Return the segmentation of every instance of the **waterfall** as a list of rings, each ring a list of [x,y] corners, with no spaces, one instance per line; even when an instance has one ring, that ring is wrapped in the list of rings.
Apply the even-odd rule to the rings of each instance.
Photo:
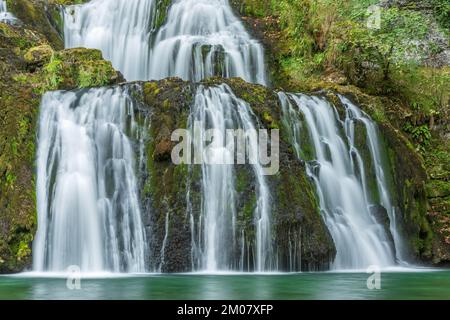
[[[2,0],[0,0],[0,22],[7,23],[14,23],[17,19],[16,17],[9,12],[8,13],[6,1]]]
[[[141,220],[136,182],[133,151],[127,130],[136,124],[125,115],[132,115],[132,103],[123,88],[48,93],[42,101],[39,138],[38,173],[39,228],[35,245],[35,270],[62,270],[70,264],[80,265],[83,270],[143,271],[146,250],[144,231]],[[240,77],[250,82],[266,84],[263,47],[251,38],[240,21],[233,13],[227,0],[175,0],[170,5],[160,0],[94,0],[85,4],[68,6],[63,9],[65,48],[86,47],[99,49],[128,80],[148,80],[177,76],[187,80],[198,81],[211,76]],[[233,165],[216,165],[202,164],[202,209],[198,216],[191,215],[193,268],[205,270],[243,270],[245,259],[247,267],[259,271],[269,270],[273,267],[270,218],[270,194],[260,165],[252,165],[255,182],[256,204],[254,215],[255,236],[248,235],[236,225],[235,174]],[[212,88],[199,87],[191,115],[191,121],[205,121],[201,133],[211,127],[222,131],[229,127],[255,130],[254,117],[247,103],[238,99],[226,85]],[[164,264],[166,247],[169,235],[169,215],[167,215],[164,238],[161,249],[161,268]],[[219,152],[203,156],[207,158],[224,156]],[[257,143],[250,143],[250,147],[256,155]],[[97,131],[105,124],[106,132]],[[106,113],[106,105],[112,113]]]
[[[61,271],[72,265],[79,265],[83,271],[146,272],[147,244],[140,209],[137,172],[145,161],[143,134],[134,118],[134,103],[126,86],[78,91],[47,93],[42,100],[39,133],[37,191],[39,227],[34,244],[34,269],[40,271]],[[239,77],[251,83],[267,84],[263,46],[247,33],[243,24],[233,13],[228,0],[93,0],[85,4],[68,6],[63,9],[65,48],[84,47],[100,49],[105,57],[130,81],[160,79],[174,76],[197,82],[210,76]],[[315,184],[323,217],[336,245],[337,254],[332,267],[336,269],[360,269],[370,265],[389,266],[405,260],[405,250],[397,226],[397,210],[391,198],[389,188],[391,181],[377,127],[370,118],[344,97],[339,97],[345,109],[340,113],[322,97],[280,93],[284,124],[290,133],[297,156],[306,163],[307,173]],[[200,212],[194,212],[189,189],[186,196],[192,243],[191,253],[193,270],[220,271],[270,271],[276,268],[271,226],[271,194],[260,162],[249,165],[255,203],[250,231],[240,224],[241,205],[237,188],[237,165],[216,163],[233,163],[235,155],[219,145],[221,139],[213,141],[212,146],[206,143],[208,129],[216,129],[226,138],[226,129],[256,130],[259,126],[249,105],[237,97],[227,85],[208,87],[198,85],[187,126],[200,140],[194,140],[194,149],[201,150],[200,169],[201,201]],[[301,263],[301,235],[288,233],[290,267]],[[171,215],[168,211],[165,215],[164,235],[161,245],[159,270],[163,269],[171,235]],[[258,155],[257,143],[248,137],[249,154]],[[0,0],[0,18],[6,10],[6,3]]]
[[[134,104],[126,88],[115,87],[67,92],[58,91],[45,94],[41,102],[38,139],[37,168],[38,229],[34,243],[34,270],[39,271],[63,271],[73,264],[80,267],[82,271],[144,272],[146,268],[145,259],[147,252],[144,228],[141,219],[136,177],[135,173],[137,164],[131,138],[141,142],[140,133],[134,117]]]
[[[396,217],[389,191],[387,169],[383,163],[381,146],[376,125],[369,117],[344,97],[339,97],[345,108],[345,119],[341,122],[339,112],[322,97],[279,93],[282,105],[285,125],[291,133],[294,148],[300,158],[306,162],[307,172],[315,183],[323,217],[336,245],[337,254],[333,264],[333,269],[359,269],[374,265],[382,267],[395,265],[402,257],[403,245],[395,225]],[[391,222],[385,224],[385,218]]]
[[[226,129],[241,129],[247,132],[255,131],[254,116],[248,104],[242,100],[238,99],[227,85],[222,85],[215,87],[207,88],[200,86],[197,91],[188,127],[193,131],[193,136],[201,139],[194,139],[195,150],[200,150],[202,157],[201,161],[202,181],[202,208],[197,226],[201,248],[194,248],[193,252],[201,252],[199,269],[210,271],[243,269],[243,264],[239,262],[244,260],[246,255],[243,230],[238,230],[237,223],[235,168],[233,160],[235,155],[226,148]],[[265,271],[270,269],[272,256],[270,214],[270,193],[260,164],[252,164],[252,169],[255,181],[256,205],[254,216],[256,235],[254,240],[256,260],[253,264],[256,271]],[[222,133],[222,137],[215,137],[212,142],[213,148],[206,146],[208,129],[216,129]],[[258,154],[256,141],[249,141],[249,154],[254,155]],[[193,216],[190,221],[194,225]],[[200,127],[196,128],[196,122]],[[196,232],[194,227],[192,233]]]
[[[255,40],[251,39],[239,19],[235,17],[227,0],[175,0],[167,14],[167,21],[161,28],[156,36],[155,43],[151,50],[150,79],[159,79],[171,76],[178,76],[185,80],[199,81],[205,78],[216,75],[224,77],[240,77],[249,82],[266,84],[263,47]]]
[[[151,37],[157,12],[156,7],[156,0],[94,0],[85,4],[69,6],[63,9],[65,48],[83,47],[92,48],[101,50],[105,59],[110,60],[115,68],[121,72],[127,80],[149,80],[149,57]]]
[[[355,123],[358,121],[364,125],[367,133],[367,145],[371,153],[376,179],[376,184],[379,196],[379,201],[382,207],[385,208],[389,217],[389,229],[394,241],[396,258],[399,263],[407,264],[407,250],[398,229],[397,223],[399,219],[397,215],[397,208],[392,203],[389,185],[392,181],[392,177],[386,174],[389,172],[382,155],[388,153],[382,147],[379,137],[378,129],[375,123],[371,120],[369,116],[363,112],[349,100],[343,96],[338,96],[346,109],[346,129],[347,135],[351,137],[352,142],[355,138]]]
[[[127,80],[156,80],[174,76],[187,80],[198,81],[211,76],[240,77],[249,82],[266,84],[263,47],[255,40],[251,38],[240,21],[233,13],[227,0],[174,0],[167,13],[161,11],[161,0],[94,0],[86,4],[70,6],[63,10],[65,42],[66,48],[85,47],[100,49],[106,59],[111,60],[115,68],[122,72]],[[165,23],[159,26],[161,17],[165,17]]]

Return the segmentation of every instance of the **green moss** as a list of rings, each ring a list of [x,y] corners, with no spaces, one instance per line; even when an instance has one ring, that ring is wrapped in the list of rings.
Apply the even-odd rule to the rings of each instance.
[[[244,192],[247,188],[251,180],[251,178],[248,171],[243,169],[244,168],[240,168],[237,172],[235,180],[236,184],[236,192],[239,194]]]
[[[55,89],[62,83],[64,79],[63,78],[60,74],[61,74],[63,68],[63,64],[61,60],[57,57],[53,56],[51,60],[44,68],[46,83],[47,81],[46,86],[44,90],[50,89]]]
[[[157,82],[146,82],[143,87],[144,93],[145,96],[148,101],[156,97],[160,91]]]
[[[50,22],[46,10],[46,4],[42,1],[20,0],[7,0],[8,9],[18,18],[30,28],[35,30],[41,33],[45,36],[47,40],[54,48],[58,49],[62,49],[64,45],[62,39],[56,30]]]
[[[238,212],[238,215],[243,218],[240,218],[243,220],[239,221],[244,225],[241,227],[244,227],[252,224],[254,217],[254,215],[257,205],[256,193],[252,193],[249,198],[245,203],[242,209],[242,211]],[[248,232],[250,228],[247,227],[246,229]]]
[[[19,248],[18,248],[16,256],[19,261],[31,255],[31,250],[28,243],[24,241],[21,241],[19,244]]]
[[[27,83],[33,86],[35,92],[41,94],[50,90],[78,88],[82,88],[103,86],[116,83],[122,81],[121,77],[113,68],[111,62],[103,60],[101,53],[99,50],[75,48],[52,53],[52,55],[49,62],[36,72],[30,75],[20,74],[16,75],[15,79],[23,83]],[[40,47],[30,48],[26,55],[30,60],[42,48]],[[35,58],[45,60],[49,51],[43,52],[44,57]],[[35,65],[36,61],[29,61]],[[47,50],[46,46],[43,50]]]
[[[54,53],[53,49],[48,44],[44,44],[39,46],[33,47],[27,51],[27,52],[24,56],[25,61],[28,63],[41,64],[48,63]]]
[[[166,21],[167,13],[172,2],[171,0],[160,0],[157,2],[156,19],[154,23],[154,27],[155,29],[159,29],[165,22]]]
[[[381,203],[380,198],[376,173],[375,163],[373,162],[369,144],[367,140],[367,134],[365,125],[361,122],[357,122],[355,125],[355,135],[354,133],[355,141],[355,145],[358,150],[363,162],[365,177],[364,177],[368,187],[369,191],[370,200],[373,203]],[[384,168],[388,168],[386,165]],[[390,170],[385,170],[388,172]]]

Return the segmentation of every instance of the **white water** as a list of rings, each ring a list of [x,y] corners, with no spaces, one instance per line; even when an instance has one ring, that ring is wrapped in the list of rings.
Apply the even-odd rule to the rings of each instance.
[[[235,17],[227,0],[174,0],[168,11],[165,24],[157,30],[155,20],[159,13],[157,8],[158,0],[94,0],[86,4],[67,7],[64,11],[65,29],[65,44],[67,48],[78,47],[96,48],[102,50],[105,58],[112,61],[115,68],[122,72],[127,80],[149,80],[177,76],[185,80],[197,81],[215,75],[226,77],[240,77],[249,82],[266,84],[263,47],[255,40],[251,38],[238,18]]]
[[[14,15],[9,12],[8,13],[6,1],[2,0],[0,0],[0,22],[9,23],[15,22],[17,19]]]
[[[64,20],[64,26],[65,48],[83,47],[92,48],[101,50],[105,59],[110,60],[115,68],[121,72],[127,80],[149,80],[149,58],[152,28],[152,24],[156,16],[156,0],[94,0],[82,5],[69,6],[63,10]]]
[[[125,92],[118,88],[113,90],[107,89],[93,89],[88,92],[62,92],[48,93],[42,100],[39,139],[38,162],[38,195],[39,227],[34,244],[34,271],[62,272],[71,265],[79,265],[83,272],[145,272],[146,241],[141,219],[136,185],[134,152],[125,131],[136,130],[134,122],[124,115],[132,115],[131,104]],[[160,79],[169,76],[178,76],[184,79],[197,81],[213,75],[241,77],[248,81],[266,84],[263,47],[248,35],[240,21],[234,16],[228,2],[222,0],[174,1],[161,28],[156,28],[160,0],[94,0],[84,4],[63,8],[65,41],[66,48],[79,47],[98,48],[128,80]],[[203,243],[201,268],[213,271],[239,268],[230,255],[221,258],[230,246],[226,239],[235,245],[235,211],[231,210],[231,222],[225,219],[229,211],[219,211],[233,205],[234,180],[230,170],[203,166],[203,199],[208,199],[204,205],[199,237],[205,237],[198,243]],[[254,269],[261,271],[269,269],[271,253],[269,207],[269,193],[260,169],[255,165],[258,198],[255,216],[256,232]],[[238,115],[240,128],[253,127],[248,107],[239,101]],[[217,100],[207,107],[214,109],[217,123],[226,121],[220,111],[228,106]],[[165,261],[165,254],[170,216],[166,216],[166,232],[161,249],[161,269]],[[224,91],[220,93],[237,102],[230,89],[217,89],[211,92]],[[143,163],[143,142],[141,138],[139,164]],[[216,183],[220,181],[225,182],[227,188]],[[194,253],[194,235],[193,231],[193,257]],[[197,98],[201,99],[200,89]]]
[[[170,214],[169,212],[168,212],[166,213],[165,222],[165,235],[162,244],[160,255],[160,264],[158,270],[161,273],[165,263],[165,254],[167,243],[167,242],[169,235]]]
[[[127,134],[139,139],[139,133],[134,118],[134,107],[126,89],[120,87],[104,89],[92,89],[82,92],[52,92],[45,94],[41,103],[38,142],[37,181],[38,229],[34,243],[33,254],[34,271],[64,272],[69,266],[76,265],[84,272],[144,272],[146,248],[145,233],[141,220],[136,177],[134,151]]]
[[[227,0],[175,0],[169,10],[166,24],[162,26],[156,37],[155,44],[151,51],[150,74],[150,79],[159,79],[171,76],[178,76],[185,80],[199,81],[210,76],[217,75],[224,77],[240,77],[249,82],[266,84],[263,47],[255,40],[250,37],[239,19],[235,17]]]
[[[225,143],[226,139],[225,133],[227,129],[256,130],[253,121],[253,114],[247,103],[237,98],[228,86],[222,85],[217,87],[206,88],[202,86],[198,88],[189,127],[193,130],[195,121],[199,121],[202,126],[198,132],[193,132],[194,137],[201,137],[200,141],[194,140],[195,148],[201,152],[203,158],[202,165],[202,212],[196,225],[198,229],[200,248],[196,248],[193,252],[201,252],[199,269],[209,272],[236,270],[242,266],[241,261],[246,253],[244,246],[238,240],[242,233],[236,225],[237,218],[235,180],[235,166],[231,164],[207,164],[211,163],[230,163],[235,155],[228,150]],[[256,188],[256,206],[254,214],[256,237],[253,241],[256,259],[253,263],[255,271],[267,271],[271,269],[272,250],[270,216],[270,193],[263,174],[263,169],[260,164],[252,164]],[[214,148],[206,147],[206,133],[207,129],[219,129],[223,134],[223,140],[213,139]],[[257,144],[249,143],[249,154],[258,155]]]
[[[386,174],[388,171],[383,163],[382,154],[386,154],[386,150],[381,150],[382,145],[379,140],[379,133],[376,124],[370,119],[368,115],[363,112],[349,100],[345,96],[340,96],[340,99],[346,108],[346,117],[345,121],[346,127],[346,134],[350,137],[351,141],[354,141],[355,135],[355,130],[354,126],[356,121],[363,123],[367,133],[367,142],[372,157],[372,161],[374,165],[380,204],[385,208],[388,214],[390,223],[389,227],[395,246],[396,260],[402,264],[407,264],[407,255],[405,247],[397,225],[397,209],[393,206],[389,188],[388,176]]]
[[[372,265],[383,267],[396,265],[396,254],[399,259],[402,254],[402,243],[395,227],[395,212],[389,195],[387,181],[382,163],[380,145],[375,124],[363,113],[346,99],[341,98],[346,108],[346,117],[342,123],[337,112],[324,98],[301,95],[280,93],[285,122],[293,131],[293,143],[299,157],[305,157],[305,143],[314,146],[313,159],[307,159],[307,172],[314,180],[320,201],[320,205],[325,222],[328,227],[336,245],[337,253],[332,269],[362,269]],[[365,171],[368,166],[364,164],[361,152],[355,144],[355,125],[359,122],[363,124],[372,163],[375,168],[375,174],[380,197],[379,201],[371,192],[366,177],[371,174]],[[370,211],[374,204],[382,205],[389,215],[390,229],[386,230]],[[300,132],[307,129],[310,137],[302,140]],[[395,247],[391,244],[389,230],[393,236]]]
[[[134,161],[130,143],[123,133],[125,123],[112,121],[118,128],[111,140],[122,137],[118,143],[125,152],[123,159],[129,164],[112,170],[110,175],[131,182],[114,190],[118,194],[127,194],[128,217],[133,222],[121,223],[113,216],[119,212],[118,207],[108,210],[98,206],[99,199],[119,205],[124,199],[104,197],[106,175],[97,172],[99,154],[108,144],[100,145],[97,151],[91,146],[98,144],[97,133],[88,131],[110,115],[95,104],[109,98],[116,107],[125,99],[123,93],[106,98],[104,89],[98,89],[101,99],[92,92],[82,97],[83,103],[76,109],[68,108],[71,93],[49,93],[43,101],[40,137],[48,136],[39,145],[38,177],[39,227],[35,248],[35,270],[62,271],[68,263],[81,265],[83,270],[94,271],[103,270],[141,272],[144,268],[145,237],[140,216],[133,165]],[[165,23],[158,29],[155,24],[159,0],[93,0],[86,4],[67,7],[64,11],[66,47],[85,47],[98,48],[128,80],[148,80],[174,76],[196,81],[214,75],[226,77],[237,76],[251,82],[266,84],[263,47],[250,37],[239,20],[234,16],[227,0],[175,0],[168,11]],[[327,225],[337,246],[337,256],[333,265],[335,269],[363,268],[369,265],[390,266],[403,259],[403,246],[395,224],[396,214],[388,190],[388,178],[384,173],[376,128],[369,118],[343,98],[343,103],[347,105],[345,122],[340,122],[332,107],[321,99],[297,95],[280,95],[285,109],[294,117],[290,122],[296,133],[301,129],[295,113],[300,112],[305,116],[317,159],[308,163],[308,173],[314,178]],[[245,231],[236,226],[235,172],[231,165],[202,165],[202,210],[199,222],[191,214],[193,267],[210,272],[244,269],[244,264],[253,265],[256,272],[273,270],[270,222],[270,194],[259,165],[253,166],[256,184],[257,204],[254,215],[256,232],[254,243],[246,243]],[[227,86],[200,88],[197,93],[192,120],[205,119],[208,126],[224,130],[229,127],[254,128],[252,114],[247,104],[236,98]],[[357,119],[365,125],[370,152],[374,165],[380,204],[386,209],[390,222],[389,230],[395,244],[395,250],[391,247],[389,234],[373,216],[370,209],[375,202],[369,190],[362,158],[354,144],[354,124]],[[165,235],[161,250],[161,269],[164,263],[170,221],[167,214]],[[205,158],[229,157],[224,150],[217,150]],[[61,123],[45,123],[47,114],[61,119]],[[72,145],[61,144],[56,148],[51,148],[51,141],[62,139]],[[296,139],[295,144],[300,157],[303,150],[302,140]],[[68,130],[76,131],[79,139],[63,134]],[[50,110],[47,105],[58,104],[62,111]],[[131,244],[116,235],[128,233]],[[63,164],[73,168],[68,171],[55,170]],[[85,157],[79,167],[71,160]],[[87,116],[80,108],[88,113],[95,109],[95,117]],[[251,247],[254,261],[249,262]],[[73,129],[63,127],[72,122]],[[299,250],[294,247],[289,252]]]

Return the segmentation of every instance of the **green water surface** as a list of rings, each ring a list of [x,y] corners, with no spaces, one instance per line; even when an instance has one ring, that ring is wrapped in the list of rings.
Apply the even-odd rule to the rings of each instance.
[[[433,272],[393,272],[381,274],[381,289],[368,290],[367,280],[370,275],[363,273],[311,273],[263,275],[259,274],[209,275],[192,274],[168,275],[152,275],[93,278],[81,278],[79,290],[69,290],[67,284],[67,279],[63,277],[53,278],[17,275],[0,277],[0,299],[184,299],[217,299],[221,300],[234,299],[390,299],[450,299],[450,271],[437,271]]]

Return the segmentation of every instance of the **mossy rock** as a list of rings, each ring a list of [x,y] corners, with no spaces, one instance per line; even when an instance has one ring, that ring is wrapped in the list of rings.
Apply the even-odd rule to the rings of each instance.
[[[50,62],[44,68],[44,73],[49,89],[66,89],[76,87],[80,88],[104,86],[116,83],[123,82],[124,80],[120,73],[113,69],[111,62],[103,60],[101,51],[93,49],[76,48],[74,49],[68,49],[61,51],[55,53]]]
[[[24,56],[25,61],[29,64],[32,65],[41,66],[49,63],[54,53],[54,51],[52,47],[47,44],[46,44],[41,45],[36,47],[33,47],[27,51],[27,52]]]
[[[58,49],[63,49],[64,46],[62,38],[51,22],[48,15],[46,2],[42,0],[7,0],[8,10],[12,12],[27,28],[37,31],[44,35],[53,48]]]
[[[150,238],[149,242],[152,249],[151,259],[152,263],[151,269],[158,269],[160,264],[163,272],[182,272],[191,270],[190,247],[190,233],[189,218],[186,214],[187,210],[186,194],[188,186],[188,171],[186,166],[173,166],[171,159],[171,151],[174,145],[171,139],[172,132],[176,129],[186,127],[192,96],[191,85],[176,78],[170,78],[156,82],[147,82],[142,84],[142,115],[148,119],[149,123],[148,141],[146,143],[146,172],[142,177],[142,201],[144,209],[144,223],[148,226]],[[165,263],[161,266],[160,254],[165,234],[165,226],[167,213],[170,219],[169,228],[169,235],[166,245]]]

